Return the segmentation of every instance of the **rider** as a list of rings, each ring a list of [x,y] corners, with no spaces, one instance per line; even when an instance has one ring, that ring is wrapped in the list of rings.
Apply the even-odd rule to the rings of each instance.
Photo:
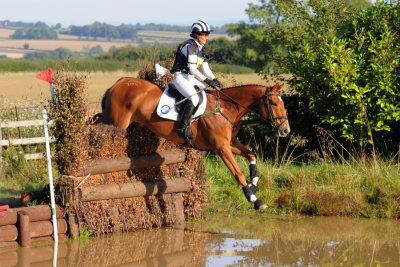
[[[176,52],[174,64],[170,72],[174,74],[174,83],[179,92],[188,99],[181,110],[181,119],[178,131],[178,135],[187,139],[193,139],[194,135],[189,130],[192,115],[196,107],[199,103],[199,97],[195,88],[196,87],[201,90],[206,87],[200,82],[204,82],[209,86],[215,89],[218,87],[223,87],[223,85],[215,76],[208,65],[210,54],[204,46],[206,43],[209,35],[212,31],[209,25],[204,20],[198,20],[192,24],[190,37],[193,37],[180,44]],[[202,73],[196,68],[201,67]]]

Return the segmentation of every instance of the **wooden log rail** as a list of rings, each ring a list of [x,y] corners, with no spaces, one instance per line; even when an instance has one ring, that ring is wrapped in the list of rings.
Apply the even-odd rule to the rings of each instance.
[[[113,184],[90,186],[83,187],[79,188],[79,195],[81,201],[88,201],[103,200],[120,198],[124,198],[145,196],[166,194],[173,193],[179,193],[189,191],[191,186],[191,181],[187,179],[171,179],[169,180],[163,180],[151,181],[139,182],[120,184]]]
[[[51,208],[47,205],[38,205],[38,206],[8,209],[4,216],[0,216],[0,248],[13,247],[18,246],[17,239],[18,239],[21,246],[29,246],[34,242],[52,240],[53,228],[51,220]],[[68,230],[68,226],[65,220],[63,219],[64,215],[64,209],[56,205],[57,223],[57,227],[59,236],[64,237]]]
[[[163,165],[165,165],[183,162],[185,159],[185,153],[180,150],[174,150],[168,151],[157,152],[146,155],[134,157],[121,157],[109,159],[102,159],[91,161],[87,161],[82,163],[78,170],[77,176],[86,176],[89,174],[101,174],[140,168],[145,168]]]

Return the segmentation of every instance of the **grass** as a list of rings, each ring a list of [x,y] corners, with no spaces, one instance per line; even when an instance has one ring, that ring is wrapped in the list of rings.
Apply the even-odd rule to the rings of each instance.
[[[8,149],[3,151],[3,165],[0,166],[0,198],[18,198],[23,191],[34,191],[43,188],[48,183],[47,164],[45,160],[33,160],[27,161],[22,153],[20,153],[18,148],[12,147],[8,147]]]
[[[400,163],[394,160],[380,159],[377,163],[371,159],[366,161],[338,161],[334,162],[316,161],[299,164],[287,164],[277,165],[271,161],[258,161],[258,167],[260,179],[257,197],[263,199],[268,206],[267,213],[280,214],[301,214],[326,216],[331,215],[343,215],[372,218],[400,218]],[[219,158],[212,156],[205,159],[207,175],[210,186],[209,195],[210,201],[209,212],[252,212],[252,205],[247,202],[240,187]],[[244,175],[248,177],[248,164],[243,158],[237,158]]]

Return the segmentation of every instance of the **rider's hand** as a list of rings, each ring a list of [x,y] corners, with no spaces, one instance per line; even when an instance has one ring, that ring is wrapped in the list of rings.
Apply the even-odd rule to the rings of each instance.
[[[213,80],[211,80],[207,78],[203,81],[206,83],[208,83],[206,84],[214,89],[217,89],[217,85],[215,81]]]
[[[213,79],[213,80],[215,83],[217,87],[222,88],[225,86],[216,78]]]

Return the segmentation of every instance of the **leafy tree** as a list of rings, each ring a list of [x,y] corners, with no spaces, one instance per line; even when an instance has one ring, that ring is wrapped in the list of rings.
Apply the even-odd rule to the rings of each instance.
[[[15,39],[36,39],[51,40],[58,39],[58,35],[57,34],[53,29],[41,27],[37,27],[39,28],[29,28],[17,29],[14,33],[14,34],[10,36],[10,38]]]
[[[52,51],[48,51],[34,52],[25,54],[24,59],[29,60],[33,60],[31,61],[38,60],[59,59],[66,59],[74,56],[77,54],[66,48],[58,48]]]
[[[157,46],[152,46],[147,48],[137,47],[123,47],[115,49],[111,54],[111,58],[113,59],[122,61],[127,60],[141,60],[146,59],[150,61],[163,61],[168,59],[173,56],[175,51],[171,47]],[[99,59],[110,59],[110,54],[106,54],[97,58]]]
[[[213,60],[216,62],[224,64],[237,64],[239,53],[237,46],[237,44],[235,41],[231,41],[226,38],[222,37],[210,40],[207,44],[207,48],[210,52]]]
[[[103,54],[104,52],[102,48],[100,48],[102,47],[98,45],[94,47],[93,47],[88,51],[88,55],[90,56],[94,56]]]
[[[265,69],[268,64],[270,60],[268,57],[269,54],[273,53],[275,41],[271,39],[271,35],[267,35],[265,26],[256,24],[252,25],[243,22],[235,25],[228,25],[228,32],[233,36],[241,35],[237,42],[237,47],[240,52],[237,57],[238,63],[255,69],[258,71]]]
[[[362,144],[375,140],[382,145],[386,141],[387,135],[376,133],[384,131],[391,133],[390,138],[394,142],[398,141],[398,123],[400,119],[400,46],[398,42],[399,36],[400,14],[393,4],[378,0],[375,5],[363,10],[354,13],[344,0],[317,0],[306,2],[283,0],[276,0],[280,14],[283,14],[282,21],[268,29],[268,33],[281,41],[287,50],[287,54],[275,54],[273,59],[286,71],[294,75],[290,83],[303,93],[310,97],[312,105],[322,121],[335,125],[348,140],[358,141]]]

